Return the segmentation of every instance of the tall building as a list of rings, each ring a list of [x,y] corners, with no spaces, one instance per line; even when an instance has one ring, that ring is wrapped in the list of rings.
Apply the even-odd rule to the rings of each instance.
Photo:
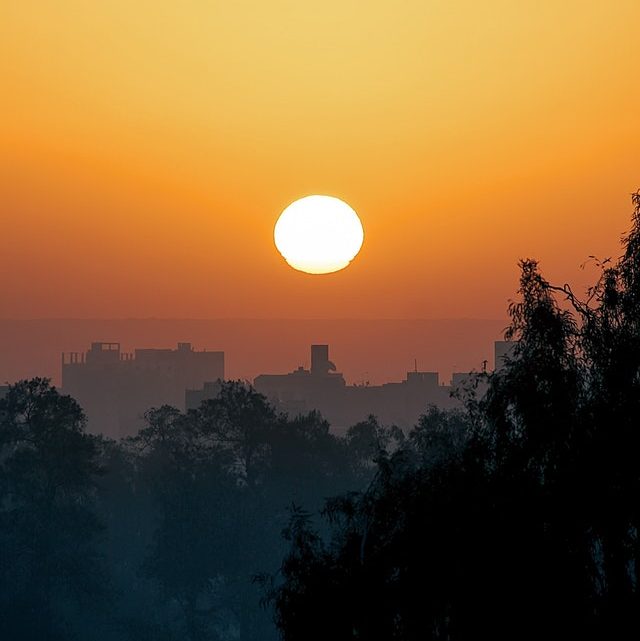
[[[143,424],[143,414],[150,408],[167,404],[185,410],[185,390],[224,378],[224,353],[220,351],[194,351],[190,343],[178,343],[177,349],[137,349],[132,353],[122,353],[120,343],[94,342],[86,353],[62,354],[62,390],[76,399],[85,411],[90,431],[116,437],[134,434]]]

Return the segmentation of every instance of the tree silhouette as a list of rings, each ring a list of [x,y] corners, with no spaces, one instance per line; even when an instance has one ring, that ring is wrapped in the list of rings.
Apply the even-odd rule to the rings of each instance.
[[[157,523],[141,568],[144,575],[158,586],[157,607],[166,614],[165,628],[180,639],[223,638],[239,627],[246,638],[265,639],[273,633],[267,612],[259,610],[260,590],[253,580],[255,575],[274,566],[285,550],[279,535],[287,521],[287,505],[296,500],[320,510],[324,499],[358,483],[363,476],[353,474],[352,456],[345,442],[330,433],[328,423],[316,412],[291,418],[278,416],[263,396],[242,382],[224,382],[217,397],[184,414],[171,407],[152,408],[146,415],[146,426],[129,442],[136,470],[136,485],[151,495]]]
[[[201,431],[230,451],[233,457],[238,481],[249,487],[254,487],[260,480],[261,465],[268,454],[268,438],[276,422],[275,412],[265,397],[257,392],[250,386],[240,381],[222,382],[218,396],[214,399],[205,401],[197,412]]]
[[[392,453],[381,449],[376,459],[377,473],[368,490],[331,499],[324,510],[332,532],[326,541],[300,515],[294,513],[289,538],[292,546],[268,592],[283,639],[443,639],[636,638],[640,631],[638,602],[640,466],[640,192],[633,195],[634,212],[631,232],[623,239],[623,254],[617,262],[601,261],[602,274],[583,302],[567,286],[555,287],[545,280],[534,260],[522,260],[519,299],[509,307],[511,322],[505,336],[515,342],[512,354],[497,372],[479,375],[486,379],[486,392],[466,399],[466,413],[429,410],[406,440]]]
[[[0,565],[3,574],[0,591],[0,627],[7,638],[64,638],[66,625],[64,613],[81,607],[93,599],[104,596],[102,573],[94,544],[100,528],[92,508],[95,478],[99,471],[94,440],[84,433],[84,416],[76,402],[68,396],[60,396],[47,379],[33,379],[10,386],[6,397],[0,401]]]
[[[151,492],[158,514],[158,523],[149,552],[142,566],[144,574],[159,584],[164,602],[178,604],[181,617],[167,618],[176,635],[195,641],[213,637],[219,611],[217,578],[225,572],[224,555],[226,533],[230,529],[228,506],[233,500],[234,486],[225,471],[230,465],[230,455],[218,444],[206,438],[193,414],[186,416],[174,408],[165,406],[149,410],[145,416],[147,424],[130,443],[138,454],[140,482]]]

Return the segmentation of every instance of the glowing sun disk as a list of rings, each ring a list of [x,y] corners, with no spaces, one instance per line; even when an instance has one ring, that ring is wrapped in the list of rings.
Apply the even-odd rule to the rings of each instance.
[[[338,198],[322,195],[311,195],[295,201],[282,212],[275,226],[274,237],[276,247],[290,266],[298,270],[312,274],[326,274],[346,268],[359,252],[364,241],[364,232],[360,219],[351,207]]]

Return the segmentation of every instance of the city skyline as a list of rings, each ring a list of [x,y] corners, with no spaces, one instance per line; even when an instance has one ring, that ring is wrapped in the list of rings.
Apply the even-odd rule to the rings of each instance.
[[[216,400],[224,382],[230,380],[225,374],[225,352],[196,349],[188,342],[179,342],[176,348],[137,348],[130,352],[122,350],[119,342],[93,342],[86,351],[61,354],[61,392],[75,399],[86,413],[88,431],[114,438],[133,436],[145,425],[147,412],[166,406],[184,412],[200,409],[202,402]],[[264,396],[276,411],[293,419],[317,411],[332,428],[342,432],[373,415],[383,424],[410,430],[431,405],[440,409],[462,408],[463,404],[458,394],[475,390],[481,397],[486,381],[476,376],[500,369],[515,343],[497,340],[493,345],[494,361],[484,360],[480,369],[452,372],[450,381],[443,380],[437,371],[418,370],[417,359],[402,381],[387,381],[377,385],[365,381],[349,384],[330,357],[330,346],[326,344],[311,344],[309,367],[301,365],[287,372],[263,372],[245,384]]]
[[[502,339],[506,321],[498,320],[277,320],[193,320],[116,320],[78,320],[0,321],[0,381],[12,381],[37,375],[50,377],[55,384],[60,384],[60,352],[83,352],[92,341],[101,340],[119,342],[125,352],[140,348],[175,347],[176,343],[188,340],[199,349],[222,350],[227,356],[225,367],[229,379],[252,380],[261,373],[292,370],[299,365],[309,366],[307,347],[313,343],[329,343],[340,362],[341,368],[348,382],[360,384],[367,380],[374,385],[400,379],[418,363],[419,369],[437,370],[446,381],[453,371],[480,369],[484,360],[491,361],[493,341]]]

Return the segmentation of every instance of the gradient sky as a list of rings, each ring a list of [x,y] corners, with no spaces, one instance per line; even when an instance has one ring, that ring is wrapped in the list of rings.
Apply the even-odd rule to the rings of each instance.
[[[586,284],[595,274],[579,267],[590,254],[616,255],[631,212],[629,194],[640,186],[640,3],[636,0],[599,1],[323,1],[127,2],[3,0],[0,10],[0,216],[0,317],[228,317],[369,318],[502,317],[517,285],[517,259],[536,256],[551,279]],[[287,268],[271,240],[279,212],[298,196],[323,192],[346,200],[361,215],[366,235],[363,252],[346,271],[318,278]]]

